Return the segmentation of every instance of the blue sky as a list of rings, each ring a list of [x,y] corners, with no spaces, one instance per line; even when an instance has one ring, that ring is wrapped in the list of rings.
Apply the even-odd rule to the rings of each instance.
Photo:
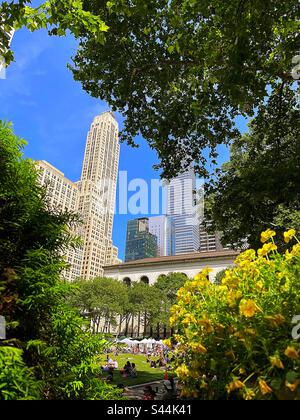
[[[76,43],[70,35],[64,38],[49,37],[46,31],[39,31],[32,33],[23,29],[15,34],[12,45],[15,55],[15,61],[7,71],[7,78],[0,81],[0,118],[13,122],[16,134],[26,139],[28,143],[25,152],[26,156],[35,159],[46,160],[65,173],[67,177],[74,181],[80,178],[82,163],[87,132],[95,115],[108,110],[107,104],[91,97],[83,91],[80,83],[74,81],[71,72],[65,67],[76,50]],[[159,173],[155,172],[152,167],[157,161],[156,153],[150,149],[144,139],[138,139],[140,149],[134,149],[124,144],[121,145],[120,170],[128,172],[128,180],[136,178],[142,178],[149,182],[153,178],[159,178]],[[113,241],[119,249],[119,255],[123,260],[126,232],[126,222],[134,216],[116,215],[114,225]],[[220,161],[228,160],[228,151],[224,148],[220,148]],[[117,114],[118,121],[122,129],[122,118]],[[242,120],[239,125],[244,129],[246,124]]]

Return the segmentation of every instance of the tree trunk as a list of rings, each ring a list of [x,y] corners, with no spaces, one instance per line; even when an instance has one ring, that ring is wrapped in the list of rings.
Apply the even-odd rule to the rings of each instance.
[[[138,315],[138,337],[140,337],[140,328],[141,314],[139,310]]]
[[[147,330],[147,314],[148,313],[144,312],[144,337],[146,337],[147,333],[146,328]]]
[[[167,329],[166,325],[164,325],[164,329],[163,334],[165,340],[167,336]]]
[[[122,315],[120,315],[119,324],[118,332],[117,335],[117,339],[118,337],[121,333],[122,323]]]
[[[132,329],[131,336],[133,339],[134,333],[134,323],[135,317],[133,313],[132,315],[132,325],[131,323]]]
[[[130,314],[126,316],[125,327],[125,336],[129,335],[128,334],[128,330],[130,319],[131,314],[130,316]]]

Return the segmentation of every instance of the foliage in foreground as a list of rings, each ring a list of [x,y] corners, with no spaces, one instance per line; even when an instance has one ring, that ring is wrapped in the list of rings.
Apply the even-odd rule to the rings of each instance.
[[[96,374],[98,368],[94,362],[97,355],[108,344],[103,340],[92,336],[83,329],[83,320],[66,302],[65,296],[72,293],[72,286],[61,281],[60,275],[66,264],[62,255],[64,250],[74,242],[67,225],[73,222],[73,215],[59,211],[55,212],[48,209],[43,188],[39,186],[34,165],[31,161],[22,157],[24,142],[14,135],[11,126],[0,121],[0,312],[7,320],[7,339],[0,342],[0,399],[105,399],[118,398],[119,394],[113,388],[97,379]]]
[[[293,317],[300,314],[300,242],[297,243],[283,255],[279,254],[273,239],[275,232],[269,230],[262,234],[263,247],[256,252],[250,249],[243,253],[237,258],[235,267],[227,270],[221,285],[211,284],[207,279],[207,269],[203,271],[178,291],[178,303],[173,306],[171,322],[178,331],[174,338],[180,343],[176,350],[176,372],[183,385],[182,396],[206,399],[237,398],[246,399],[300,399],[300,344],[292,334],[298,328],[292,324]],[[295,231],[291,230],[285,234],[285,242],[296,241]]]
[[[250,124],[250,131],[239,138],[232,144],[230,161],[223,165],[217,176],[208,186],[210,197],[207,218],[212,221],[212,230],[222,231],[222,242],[233,246],[242,245],[246,238],[249,246],[257,249],[259,245],[259,233],[270,226],[275,226],[278,233],[283,232],[291,226],[300,229],[300,104],[295,92],[283,84],[278,90],[274,91],[267,102],[259,108],[256,118]]]
[[[157,152],[160,159],[164,177],[172,178],[182,165],[196,162],[196,170],[205,175],[207,148],[210,152],[210,158],[215,161],[218,144],[228,144],[237,135],[236,116],[253,116],[257,108],[264,103],[266,97],[284,83],[291,86],[299,76],[299,23],[300,5],[298,0],[254,0],[250,1],[236,0],[137,0],[133,1],[115,0],[106,1],[102,0],[50,0],[40,2],[40,7],[32,9],[30,0],[3,1],[0,5],[0,14],[5,25],[20,27],[25,26],[32,30],[47,28],[52,35],[65,35],[68,28],[80,42],[74,61],[73,72],[75,79],[81,82],[85,91],[105,101],[124,116],[124,129],[120,138],[133,145],[136,135],[141,134]],[[0,55],[2,42],[6,42],[0,31]],[[8,61],[13,57],[8,51],[5,55]]]

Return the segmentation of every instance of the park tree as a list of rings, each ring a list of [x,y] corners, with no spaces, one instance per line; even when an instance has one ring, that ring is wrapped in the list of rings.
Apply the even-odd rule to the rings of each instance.
[[[169,321],[170,308],[174,305],[177,299],[177,294],[178,290],[182,287],[188,279],[185,274],[181,273],[174,272],[167,275],[162,275],[158,277],[157,281],[153,287],[158,291],[160,298],[160,310],[157,319],[157,323],[163,327],[165,335],[170,326]]]
[[[150,335],[152,335],[153,329],[157,315],[160,311],[160,300],[159,295],[154,287],[144,283],[140,282],[138,283],[133,283],[132,287],[129,290],[129,297],[132,307],[132,316],[137,316],[138,320],[138,329],[143,328],[143,335],[147,336],[150,330]]]
[[[32,160],[22,158],[22,152],[25,142],[14,134],[11,125],[0,121],[0,314],[6,318],[7,335],[5,340],[0,340],[0,399],[107,399],[119,396],[113,389],[97,379],[95,373],[95,356],[107,345],[106,341],[93,336],[83,330],[83,320],[70,306],[64,297],[72,292],[72,285],[66,283],[60,279],[62,272],[67,266],[63,256],[64,250],[74,242],[68,226],[73,220],[73,214],[50,210],[45,199],[45,190],[38,184],[38,173]]]
[[[3,2],[0,7],[0,12],[6,24],[17,26],[25,25],[32,30],[47,26],[51,34],[63,35],[68,27],[79,40],[79,47],[71,66],[75,79],[81,82],[85,90],[93,96],[104,100],[124,117],[124,127],[120,139],[134,145],[134,137],[140,133],[157,152],[164,177],[171,178],[183,167],[194,161],[196,171],[206,176],[207,150],[211,163],[216,161],[218,144],[229,144],[239,133],[235,125],[237,115],[253,116],[256,108],[262,105],[267,97],[283,83],[290,86],[298,76],[297,57],[299,53],[299,27],[300,5],[298,0],[257,0],[253,1],[235,0],[207,0],[203,1],[187,0],[136,0],[132,1],[116,0],[62,1],[50,0],[37,9],[27,8],[31,1]]]
[[[209,197],[207,208],[208,218],[213,220],[213,229],[223,232],[223,243],[235,246],[240,246],[247,240],[248,245],[258,248],[260,232],[269,227],[275,226],[279,233],[290,228],[300,229],[300,205],[300,123],[299,102],[292,89],[283,84],[280,88],[274,91],[266,103],[259,107],[257,115],[250,124],[250,132],[236,139],[231,149],[230,161],[224,165],[214,180],[208,187]]]
[[[114,279],[106,278],[96,278],[88,280],[78,280],[75,284],[77,291],[75,299],[71,299],[76,308],[77,307],[82,315],[89,320],[93,333],[97,333],[110,332],[111,326],[116,326],[118,322],[117,318],[119,314],[123,314],[126,310],[128,306],[128,295],[126,286],[122,283]]]

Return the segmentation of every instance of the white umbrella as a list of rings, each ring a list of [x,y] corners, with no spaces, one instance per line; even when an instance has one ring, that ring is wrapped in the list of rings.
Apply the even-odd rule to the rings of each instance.
[[[140,340],[140,344],[149,344],[149,340],[145,338],[145,340],[144,338],[141,342]]]
[[[131,340],[127,338],[126,338],[122,340],[121,339],[121,343],[123,343],[129,345],[129,346],[133,344]]]

